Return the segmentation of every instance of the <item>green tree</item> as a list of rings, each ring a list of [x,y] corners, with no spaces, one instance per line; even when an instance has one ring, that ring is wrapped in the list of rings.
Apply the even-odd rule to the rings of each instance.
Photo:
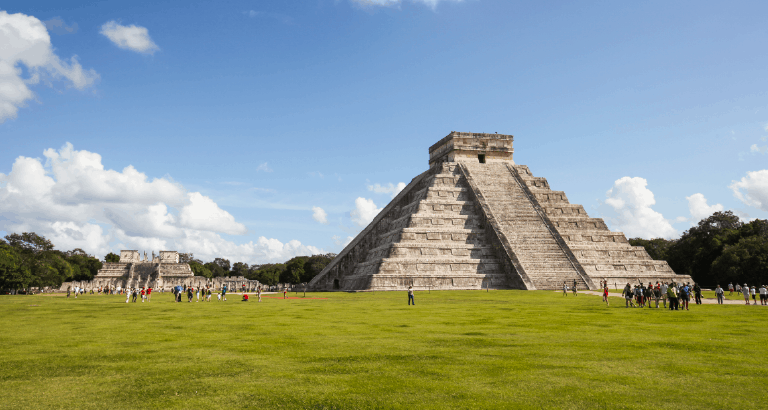
[[[726,246],[722,254],[716,258],[712,265],[713,276],[719,281],[724,283],[728,281],[745,282],[749,284],[764,284],[768,282],[768,238],[762,235],[754,235],[742,238],[735,244]]]
[[[105,260],[105,262],[110,263],[115,263],[119,262],[120,258],[120,256],[116,254],[110,252],[110,253],[106,255]]]
[[[211,273],[212,277],[220,277],[227,276],[228,272],[223,269],[220,264],[218,264],[214,262],[210,262],[205,264],[204,263],[204,267],[208,269]]]
[[[629,243],[633,246],[643,246],[653,260],[667,260],[669,249],[675,244],[676,240],[669,240],[661,238],[648,239],[636,238],[630,238]]]
[[[214,278],[213,274],[210,269],[196,261],[189,261],[189,265],[195,276],[200,276],[208,278]]]
[[[285,266],[286,266],[285,270],[281,273],[279,278],[281,283],[287,283],[296,284],[301,282],[302,277],[305,273],[304,267],[308,258],[303,256],[298,256],[300,257],[295,257],[288,261]]]
[[[236,262],[232,267],[232,275],[235,276],[245,276],[249,273],[249,268],[248,264],[241,262]]]
[[[28,267],[24,266],[21,259],[16,250],[0,238],[0,288],[9,289],[26,289],[32,280],[32,274]]]

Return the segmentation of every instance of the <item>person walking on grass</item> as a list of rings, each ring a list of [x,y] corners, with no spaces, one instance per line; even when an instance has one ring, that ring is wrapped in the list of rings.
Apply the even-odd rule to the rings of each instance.
[[[200,301],[200,293],[201,291],[199,287],[196,290],[196,303]]]
[[[207,302],[209,302],[211,301],[212,291],[210,287],[207,287],[207,298],[206,296]]]
[[[126,288],[126,292],[125,292],[127,297],[126,298],[126,303],[129,303],[131,295],[131,293],[128,288]]]
[[[735,288],[737,295],[740,294],[741,294],[741,289],[742,291],[741,285],[737,283],[735,286]]]
[[[694,283],[693,289],[695,297],[695,303],[698,305],[702,304],[702,290],[698,283]]]
[[[625,303],[627,308],[631,307],[630,306],[630,304],[633,308],[635,307],[633,301],[632,303],[633,296],[632,289],[630,283],[627,283],[621,295],[625,297]]]
[[[746,303],[746,305],[749,305],[749,288],[747,284],[745,283],[743,287],[741,287],[741,291]]]
[[[261,302],[261,295],[262,289],[261,291],[261,286],[260,284],[257,288],[258,303],[259,302]]]
[[[145,298],[146,292],[144,287],[142,287],[140,291],[140,294],[142,303],[146,302],[145,301]]]
[[[768,304],[768,289],[766,285],[762,285],[759,289],[759,290],[761,305],[765,305]]]
[[[729,292],[729,296],[732,296],[733,295],[734,287],[732,283],[729,283],[728,286]]]
[[[661,298],[661,286],[658,280],[654,289],[655,306],[658,310],[659,306],[659,302]]]
[[[194,297],[194,288],[190,286],[190,287],[187,288],[187,290],[188,304],[189,302],[190,304]]]
[[[147,290],[147,302],[149,302],[151,301],[151,297],[152,289],[150,286]]]
[[[603,299],[605,302],[607,307],[609,306],[608,293],[608,286],[607,284],[603,284],[604,288],[603,289]]]
[[[568,287],[566,282],[564,280],[563,285],[563,296],[567,296]]]
[[[574,296],[577,296],[577,283],[575,279],[574,278],[572,289]]]
[[[221,296],[222,300],[226,301],[227,299],[226,300],[227,285],[223,285],[222,288]]]
[[[753,301],[753,305],[757,305],[756,298],[756,287],[753,285],[750,289],[750,293]]]
[[[719,284],[718,284],[715,290],[716,295],[718,304],[723,304],[724,295],[724,291],[720,286]],[[731,287],[733,286],[731,285],[730,285]]]
[[[687,283],[685,285],[681,287],[680,292],[678,296],[678,298],[682,303],[683,308],[688,311],[690,296],[690,289]]]
[[[71,286],[68,286],[67,289],[67,298],[70,298],[71,288]]]
[[[415,301],[414,297],[413,290],[412,286],[409,286],[408,289],[408,305],[410,306],[411,304],[415,305]]]

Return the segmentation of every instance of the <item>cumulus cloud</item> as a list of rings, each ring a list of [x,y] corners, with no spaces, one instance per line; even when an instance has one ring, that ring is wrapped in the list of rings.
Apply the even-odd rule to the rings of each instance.
[[[729,187],[733,192],[735,197],[747,205],[760,209],[764,211],[768,211],[768,170],[755,171],[749,172],[740,181],[733,181]]]
[[[93,70],[84,70],[74,55],[67,61],[58,57],[54,52],[46,26],[37,18],[20,13],[10,14],[0,10],[0,122],[17,117],[18,109],[35,96],[28,86],[50,79],[63,79],[74,88],[83,89],[93,84],[100,76]],[[29,76],[24,79],[21,66],[26,67]]]
[[[312,216],[314,220],[322,224],[328,224],[326,211],[319,207],[312,207],[313,214]]]
[[[160,49],[150,37],[148,33],[148,29],[144,27],[134,25],[124,26],[113,20],[102,25],[100,33],[105,36],[120,48],[129,50],[145,54],[152,54]]]
[[[368,199],[359,197],[355,200],[355,209],[350,212],[351,220],[357,225],[361,227],[367,226],[382,209],[378,208],[375,204],[372,199]]]
[[[710,205],[707,204],[707,200],[704,195],[700,193],[697,193],[685,198],[688,201],[690,213],[695,222],[706,218],[716,212],[723,211],[724,207],[720,204]]]
[[[352,0],[353,2],[362,6],[371,7],[375,7],[382,6],[387,7],[398,6],[404,1],[400,0]],[[433,9],[435,9],[439,3],[452,2],[459,3],[457,2],[462,2],[465,0],[408,0],[413,3],[418,3],[426,5]]]
[[[368,190],[373,192],[378,193],[390,194],[393,199],[400,191],[402,191],[406,186],[405,182],[400,182],[396,185],[390,183],[386,185],[381,185],[377,183],[367,186]]]
[[[48,149],[43,152],[45,159],[17,157],[8,175],[0,173],[0,230],[8,232],[36,232],[47,237],[61,250],[81,248],[97,256],[122,249],[141,249],[150,250],[175,249],[184,252],[192,252],[202,260],[211,260],[218,256],[249,263],[282,262],[294,256],[321,253],[320,249],[292,240],[285,243],[278,240],[261,237],[257,240],[239,244],[222,238],[221,234],[244,235],[248,230],[212,199],[197,192],[187,192],[184,187],[169,178],[151,178],[129,165],[121,171],[105,169],[100,154],[76,149],[68,143],[58,150]]]
[[[624,177],[615,181],[614,186],[607,191],[605,203],[612,208],[615,213],[614,217],[605,217],[610,223],[629,237],[636,237],[653,238],[658,237],[669,238],[677,235],[677,231],[672,227],[670,222],[660,213],[651,208],[655,203],[654,194],[647,187],[647,182],[644,178],[636,177]]]

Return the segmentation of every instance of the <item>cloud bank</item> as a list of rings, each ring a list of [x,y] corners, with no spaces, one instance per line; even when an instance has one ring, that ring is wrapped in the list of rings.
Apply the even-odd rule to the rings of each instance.
[[[239,244],[223,238],[221,234],[240,235],[247,233],[247,229],[228,212],[220,208],[213,199],[198,192],[187,192],[184,187],[169,178],[151,178],[129,165],[121,171],[105,169],[99,154],[83,150],[79,151],[67,142],[60,150],[48,149],[43,152],[45,160],[20,156],[16,159],[8,176],[0,172],[0,229],[9,232],[36,232],[47,237],[61,250],[80,248],[99,257],[121,249],[166,250],[170,249],[194,253],[196,257],[207,260],[222,256],[231,260],[251,263],[282,262],[294,256],[321,253],[321,249],[293,240],[283,243],[279,240],[260,237],[255,241]]]
[[[768,170],[755,171],[749,172],[740,181],[733,181],[729,187],[733,192],[735,197],[745,204],[768,212]]]
[[[723,211],[724,207],[720,204],[710,205],[707,204],[707,200],[704,195],[700,193],[697,193],[685,198],[689,204],[689,211],[695,223],[710,216],[714,213]]]
[[[677,236],[678,232],[664,216],[651,208],[656,203],[653,193],[647,187],[647,180],[639,177],[624,177],[615,181],[614,186],[607,191],[605,203],[615,211],[615,215],[605,218],[613,226],[630,237],[656,238],[658,237],[669,238]]]
[[[24,106],[27,101],[35,97],[28,86],[47,81],[60,79],[77,89],[86,89],[100,77],[93,69],[84,70],[74,55],[69,61],[63,60],[54,53],[50,38],[45,24],[36,18],[21,13],[11,14],[0,10],[0,123],[17,117],[18,109]],[[23,78],[21,65],[25,66],[30,77]]]

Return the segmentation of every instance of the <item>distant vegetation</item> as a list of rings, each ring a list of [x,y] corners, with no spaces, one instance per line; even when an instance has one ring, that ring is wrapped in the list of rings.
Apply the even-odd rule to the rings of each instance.
[[[30,287],[59,287],[63,282],[92,280],[102,266],[102,261],[78,248],[67,252],[55,250],[52,241],[34,233],[13,233],[0,240],[0,289],[26,289]],[[336,255],[332,253],[321,255],[295,257],[284,263],[276,264],[257,264],[251,265],[239,261],[231,265],[229,259],[217,258],[207,263],[193,257],[192,253],[180,254],[180,262],[188,262],[195,275],[211,278],[226,276],[243,276],[249,279],[254,279],[268,285],[274,285],[278,283],[290,283],[294,284],[308,282],[324,268]],[[105,262],[118,262],[120,257],[112,252],[104,257]]]
[[[658,238],[649,240],[638,238],[628,239],[632,245],[644,247],[653,259],[666,260],[677,274],[690,274],[695,281],[708,286],[720,285],[725,286],[730,282],[747,283],[751,285],[767,284],[768,280],[768,221],[757,219],[745,224],[730,211],[715,213],[683,233],[679,239],[671,240]]]

